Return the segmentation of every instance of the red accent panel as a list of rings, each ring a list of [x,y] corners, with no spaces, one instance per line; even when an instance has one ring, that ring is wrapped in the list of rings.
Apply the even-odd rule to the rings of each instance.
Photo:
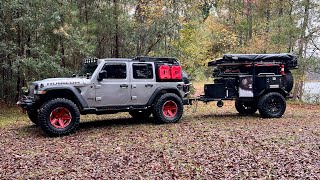
[[[181,80],[182,78],[182,73],[181,66],[172,66],[171,69],[171,78],[177,80]]]
[[[166,65],[161,65],[158,70],[159,75],[159,79],[163,80],[167,79],[171,79],[170,66]]]

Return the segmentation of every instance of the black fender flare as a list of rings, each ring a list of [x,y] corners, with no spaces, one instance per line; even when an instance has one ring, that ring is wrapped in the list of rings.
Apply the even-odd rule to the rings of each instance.
[[[265,89],[259,92],[254,96],[259,97],[267,93],[272,92],[277,92],[281,94],[286,98],[288,94],[288,92],[283,89],[279,88],[274,88],[276,89]]]
[[[183,98],[181,94],[178,89],[179,88],[173,87],[158,87],[154,92],[150,98],[147,104],[149,106],[151,106],[152,105],[154,100],[156,99],[159,94],[170,93],[174,93],[178,95],[181,99]]]
[[[51,93],[59,91],[67,91],[73,95],[74,96],[73,99],[78,102],[74,102],[81,107],[78,108],[85,109],[83,108],[88,108],[88,104],[87,103],[80,93],[74,86],[66,85],[60,85],[58,86],[53,85],[47,86],[46,86],[40,89],[41,91],[45,91],[46,93],[42,96],[46,97],[50,96]]]

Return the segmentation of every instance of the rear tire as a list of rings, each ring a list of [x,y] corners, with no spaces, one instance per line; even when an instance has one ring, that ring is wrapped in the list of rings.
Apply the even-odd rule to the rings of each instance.
[[[38,114],[37,110],[29,110],[28,109],[27,114],[32,123],[35,123],[33,124],[38,125],[39,124],[38,119]]]
[[[181,118],[183,113],[183,103],[181,98],[177,95],[173,93],[167,93],[162,95],[157,98],[153,107],[153,114],[156,121],[160,123],[174,123],[178,122]]]
[[[38,120],[39,118],[39,124],[41,128],[46,134],[54,136],[58,136],[70,134],[72,132],[76,129],[80,122],[80,113],[78,107],[70,100],[62,98],[56,98],[58,99],[53,99],[43,104],[39,111]]]
[[[249,101],[244,101],[236,100],[235,102],[235,106],[236,110],[240,113],[238,114],[245,115],[250,115],[255,114],[258,108],[257,109],[257,104],[255,102]]]
[[[271,92],[262,96],[258,102],[258,106],[259,112],[264,118],[281,118],[284,113],[286,109],[286,102],[284,96],[277,92]]]
[[[129,114],[135,119],[139,119],[141,120],[149,118],[152,112],[149,110],[133,110],[135,111],[130,111]]]

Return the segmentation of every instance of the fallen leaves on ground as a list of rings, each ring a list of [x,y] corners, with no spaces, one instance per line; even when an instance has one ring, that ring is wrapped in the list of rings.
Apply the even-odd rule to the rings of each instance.
[[[135,120],[125,113],[119,115],[82,117],[83,122],[75,133],[68,136],[52,138],[45,135],[24,116],[21,121],[17,121],[13,118],[13,122],[5,127],[0,127],[0,179],[29,178],[106,178],[121,179],[125,178],[140,179],[159,179],[212,178],[216,179],[221,178],[233,179],[238,178],[265,178],[269,179],[288,178],[308,178],[315,179],[320,178],[320,106],[289,104],[283,119],[263,119],[257,114],[251,117],[239,116],[234,109],[233,102],[227,102],[224,108],[216,108],[213,102],[206,105],[200,103],[196,106],[185,107],[186,111],[180,123],[156,125],[149,120]]]

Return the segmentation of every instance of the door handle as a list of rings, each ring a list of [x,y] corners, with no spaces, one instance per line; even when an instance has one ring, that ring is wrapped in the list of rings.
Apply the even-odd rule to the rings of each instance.
[[[146,84],[145,87],[150,88],[154,87],[153,86],[152,84]]]
[[[128,88],[128,85],[127,84],[123,84],[119,86],[122,88]]]

